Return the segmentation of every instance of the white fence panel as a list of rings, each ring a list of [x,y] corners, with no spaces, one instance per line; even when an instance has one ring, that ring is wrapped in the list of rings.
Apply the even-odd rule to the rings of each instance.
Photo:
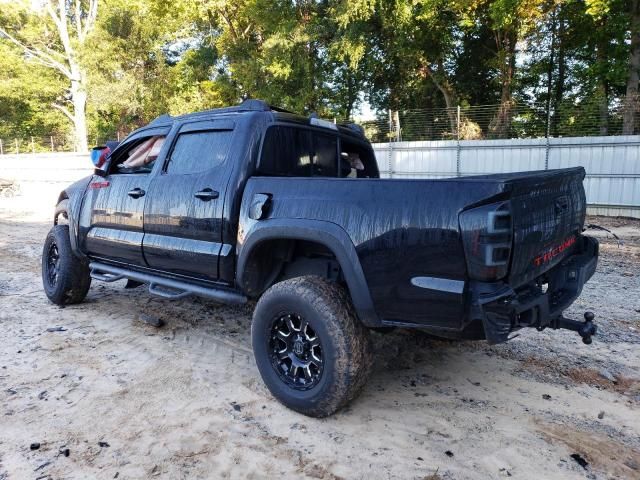
[[[89,154],[61,153],[0,155],[0,178],[14,181],[18,183],[21,194],[29,198],[34,202],[38,201],[53,208],[60,192],[68,185],[92,173],[93,170]]]
[[[382,178],[443,178],[467,175],[561,168],[576,166],[584,166],[587,173],[585,187],[590,213],[613,216],[627,216],[640,218],[640,136],[611,136],[607,137],[581,137],[550,139],[491,140],[463,141],[428,141],[373,144]],[[51,154],[0,155],[0,178],[16,179],[21,185],[24,193],[45,197],[55,196],[66,185],[92,172],[89,155],[56,153]]]
[[[496,140],[406,142],[373,144],[382,178],[443,178],[457,176],[549,169],[583,166],[586,170],[585,189],[589,206],[589,213],[602,215],[640,217],[640,136],[610,136],[606,137],[586,137]]]
[[[528,139],[524,140],[512,140],[460,141],[460,175],[472,175],[518,171],[538,170],[545,168],[545,151],[546,143],[544,139]]]
[[[380,172],[383,177],[431,178],[444,178],[456,175],[457,150],[457,141],[418,141],[416,142],[400,142],[389,144],[374,144]]]
[[[636,217],[640,216],[640,136],[621,136],[617,137],[595,137],[550,139],[549,168],[562,168],[580,165],[584,166],[587,172],[585,187],[589,204],[596,210],[605,212],[609,210],[615,214],[623,214]],[[626,209],[629,213],[619,213]]]

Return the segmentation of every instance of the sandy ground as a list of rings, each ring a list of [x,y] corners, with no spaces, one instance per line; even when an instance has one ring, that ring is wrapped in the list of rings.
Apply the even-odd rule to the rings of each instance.
[[[591,346],[584,346],[574,332],[525,331],[507,344],[491,347],[482,342],[458,343],[432,340],[416,332],[399,331],[375,336],[376,362],[372,377],[362,395],[346,409],[327,419],[313,420],[285,409],[271,397],[258,376],[250,348],[249,329],[252,306],[237,308],[197,299],[172,302],[149,296],[143,288],[124,290],[122,282],[111,284],[94,283],[84,304],[60,309],[48,302],[40,286],[40,248],[50,225],[51,208],[40,201],[19,196],[0,200],[0,480],[48,478],[223,478],[468,479],[511,477],[521,479],[640,478],[640,221],[589,219],[620,231],[626,245],[620,247],[603,233],[602,257],[597,272],[568,314],[578,319],[586,309],[595,310],[601,333]],[[159,330],[139,320],[143,311],[162,318],[167,324]]]

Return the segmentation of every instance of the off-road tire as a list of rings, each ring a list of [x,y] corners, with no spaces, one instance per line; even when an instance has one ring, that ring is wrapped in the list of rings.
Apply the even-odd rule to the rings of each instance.
[[[324,417],[332,414],[357,396],[365,384],[372,364],[371,345],[368,331],[357,318],[347,292],[337,284],[315,276],[305,276],[286,280],[272,286],[263,294],[254,311],[251,332],[253,349],[257,365],[264,382],[272,394],[288,408],[311,417]],[[296,389],[286,382],[274,363],[273,350],[270,346],[274,322],[292,312],[306,320],[320,341],[323,366],[317,382],[305,390]]]
[[[68,225],[56,225],[49,231],[44,244],[42,258],[42,278],[44,290],[50,301],[57,305],[67,305],[79,303],[85,298],[90,287],[91,281],[90,272],[87,262],[74,255],[71,249]],[[54,246],[58,257],[55,279],[52,281],[50,259]]]

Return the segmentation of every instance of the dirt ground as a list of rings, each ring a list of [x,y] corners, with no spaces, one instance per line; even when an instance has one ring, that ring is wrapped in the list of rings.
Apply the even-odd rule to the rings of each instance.
[[[619,247],[605,232],[593,232],[603,240],[598,271],[568,315],[579,319],[587,308],[594,311],[601,332],[590,347],[582,344],[577,333],[527,330],[506,344],[491,347],[483,342],[458,343],[432,340],[419,333],[403,331],[375,335],[376,361],[373,374],[362,395],[346,409],[327,419],[313,420],[285,409],[271,397],[259,377],[250,348],[249,330],[252,307],[229,307],[199,299],[168,301],[150,296],[143,287],[125,291],[122,282],[107,285],[95,281],[84,304],[63,308],[50,304],[42,291],[40,276],[41,245],[50,226],[51,207],[19,196],[0,200],[0,479],[89,478],[222,478],[475,479],[512,477],[519,479],[640,479],[640,222],[620,219],[589,218],[590,222],[608,226],[620,234],[625,244]],[[167,326],[157,329],[139,319],[144,312],[162,318]]]

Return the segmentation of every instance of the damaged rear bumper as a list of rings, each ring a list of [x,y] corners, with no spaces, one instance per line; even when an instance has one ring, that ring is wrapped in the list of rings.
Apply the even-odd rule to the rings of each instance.
[[[505,284],[491,284],[479,282],[472,286],[472,318],[481,320],[483,325],[487,341],[492,344],[508,341],[510,333],[524,327],[534,327],[540,330],[547,328],[565,328],[580,332],[581,323],[565,319],[562,314],[580,294],[584,285],[594,273],[596,268],[599,248],[597,240],[591,237],[580,236],[581,241],[575,254],[565,259],[559,264],[532,283],[515,290]],[[595,326],[589,330],[595,333]]]

